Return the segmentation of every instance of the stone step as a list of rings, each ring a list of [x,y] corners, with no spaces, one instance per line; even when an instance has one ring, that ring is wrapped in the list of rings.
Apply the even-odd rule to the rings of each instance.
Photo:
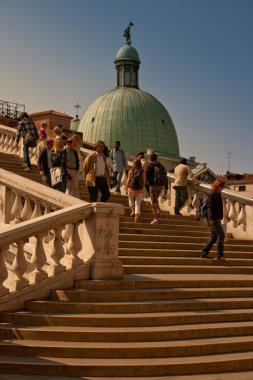
[[[206,374],[196,375],[198,374],[182,376],[178,375],[174,376],[155,376],[155,380],[229,380],[253,380],[253,371],[244,371],[242,372],[219,372],[215,374],[214,373],[210,374]],[[25,375],[5,374],[1,374],[0,380],[49,380],[48,376],[38,375]],[[54,376],[50,376],[50,380],[82,380],[80,379],[89,380],[112,380],[112,377],[93,377],[95,376],[84,377],[60,376],[62,377]],[[141,377],[131,376],[131,380],[147,380],[147,377]],[[119,380],[129,380],[129,377],[121,376]],[[115,379],[119,379],[118,377],[114,377]]]
[[[136,224],[133,223],[133,219],[128,218],[130,219],[127,221],[123,221],[121,217],[120,222],[120,229],[123,228],[129,228],[133,230],[139,231],[148,230],[148,234],[150,230],[155,231],[157,230],[166,231],[170,230],[175,231],[180,231],[178,230],[185,232],[191,231],[200,232],[208,232],[210,235],[210,226],[209,228],[207,224],[192,224],[192,220],[188,221],[184,221],[187,223],[183,224],[181,223],[183,222],[178,223],[174,223],[172,218],[170,221],[168,218],[168,223],[160,223],[156,224],[144,223],[141,222]]]
[[[94,327],[141,327],[164,326],[190,324],[215,323],[220,322],[232,322],[253,321],[253,309],[242,309],[207,310],[185,311],[142,313],[134,313],[116,314],[104,313],[100,314],[82,313],[68,313],[64,314],[56,313],[20,311],[21,312],[6,312],[1,315],[1,321],[6,323],[23,324],[31,326],[41,325],[48,326],[66,326],[83,327],[87,326]]]
[[[49,341],[21,340],[13,340],[0,343],[0,350],[3,356],[13,355],[18,356],[43,357],[47,356],[51,357],[72,358],[103,358],[107,357],[116,359],[120,358],[124,359],[131,358],[160,358],[197,356],[238,352],[253,351],[253,336],[246,336],[240,337],[229,336],[231,337],[213,338],[207,338],[191,340],[142,342],[76,342],[68,341],[63,344],[59,341],[47,340]]]
[[[195,243],[181,242],[179,238],[178,241],[171,241],[173,242],[167,241],[144,241],[140,240],[132,241],[124,239],[126,240],[119,240],[119,248],[137,248],[139,247],[144,249],[149,248],[153,248],[154,250],[159,249],[180,249],[184,250],[191,249],[197,249],[200,253],[202,250],[204,245],[208,240],[204,239],[203,243],[193,242]],[[243,245],[239,246],[236,244],[225,244],[225,249],[232,251],[236,251],[239,249],[240,251],[251,252],[253,255],[253,250],[251,245]]]
[[[154,264],[150,265],[140,264],[124,264],[124,274],[153,274],[157,273],[164,274],[176,273],[181,274],[185,273],[192,274],[200,274],[204,273],[209,274],[242,274],[240,273],[249,274],[253,274],[253,266],[239,266],[235,267],[227,265],[226,262],[224,264],[219,262],[219,265],[187,265],[189,266],[181,265],[162,265]]]
[[[199,264],[203,266],[204,265],[209,267],[212,266],[216,266],[220,267],[222,263],[216,259],[208,259],[197,257],[199,258],[191,257],[179,257],[175,256],[165,257],[159,257],[158,255],[155,257],[137,256],[133,256],[127,255],[129,256],[118,255],[123,265],[155,265],[153,266],[160,265],[158,266],[165,265],[180,265],[185,266],[189,265],[193,266],[194,265],[199,266]],[[229,258],[227,257],[225,264],[222,264],[232,268],[241,267],[253,267],[253,259],[246,259],[240,258],[242,259]]]
[[[75,288],[78,289],[101,290],[125,290],[129,289],[133,290],[144,289],[177,288],[212,288],[216,287],[220,288],[233,287],[253,287],[253,279],[251,275],[226,275],[221,278],[219,275],[200,275],[197,277],[193,274],[182,274],[179,278],[176,274],[164,275],[159,275],[145,276],[125,275],[123,280],[75,280]]]
[[[3,341],[23,338],[21,340],[39,340],[43,341],[48,340],[66,342],[70,341],[75,342],[138,342],[171,341],[220,337],[239,336],[247,336],[253,334],[253,321],[241,322],[212,323],[193,325],[156,326],[146,327],[81,327],[69,326],[67,330],[61,326],[27,326],[12,324],[0,324],[0,337]]]
[[[188,237],[199,237],[197,238],[204,236],[206,240],[210,235],[210,231],[209,229],[205,231],[199,231],[199,229],[195,231],[191,229],[190,228],[188,232],[183,229],[179,230],[179,229],[175,230],[171,229],[158,229],[146,228],[146,226],[142,228],[138,228],[133,225],[132,227],[120,227],[119,231],[121,236],[134,234],[136,235],[140,235],[147,236],[145,235],[160,236],[167,236],[171,235],[178,236],[182,236],[182,232],[183,232],[183,236]]]
[[[52,313],[98,313],[150,313],[175,311],[206,310],[218,310],[244,308],[244,309],[253,308],[253,298],[232,298],[226,299],[222,298],[216,299],[194,299],[168,300],[144,301],[108,303],[82,302],[82,303],[54,301],[50,300],[38,301],[27,301],[26,308],[29,311]]]
[[[88,290],[84,289],[56,290],[51,291],[51,298],[54,300],[76,302],[115,302],[128,301],[151,300],[179,299],[198,298],[218,298],[251,297],[253,293],[253,287],[249,287],[241,288],[237,287],[235,288],[211,288],[207,289],[191,288],[163,288],[155,289],[111,290],[109,293],[108,290]]]
[[[126,248],[119,248],[119,256],[129,256],[160,257],[184,257],[186,258],[191,257],[200,258],[201,251],[198,249],[187,249],[183,250],[173,249],[155,249],[130,248],[132,249]],[[228,251],[225,246],[224,254],[226,258],[231,259],[233,258],[238,259],[247,259],[252,260],[253,256],[252,252],[236,251]],[[210,257],[215,258],[216,254],[216,245],[210,250]],[[198,263],[204,263],[202,261]],[[205,258],[205,262],[207,261]]]
[[[149,241],[158,243],[161,242],[165,243],[168,242],[176,242],[194,244],[200,244],[200,243],[204,245],[209,239],[207,237],[195,236],[176,235],[172,234],[171,235],[165,234],[166,235],[154,234],[139,234],[133,233],[129,234],[121,233],[119,235],[119,241],[133,241],[137,242],[142,241],[149,242]],[[252,252],[252,258],[253,256],[253,244],[246,244],[242,245],[234,240],[233,239],[229,239],[225,241],[225,248],[229,250],[229,249],[233,250],[248,251]]]
[[[182,216],[178,218],[174,215],[168,215],[167,217],[163,216],[158,224],[159,225],[163,227],[169,224],[177,224],[181,226],[188,225],[196,226],[200,226],[201,224],[205,227],[209,227],[208,226],[206,222],[198,221],[194,219],[196,217],[192,216]],[[141,215],[140,222],[138,225],[139,226],[150,224],[154,218],[150,213],[150,217],[146,217],[146,215]],[[133,220],[133,218],[125,215],[120,218],[120,223],[122,225],[121,223],[131,223]]]
[[[186,358],[149,358],[149,360],[143,359],[118,359],[116,362],[115,359],[99,359],[68,358],[38,357],[34,358],[28,357],[8,356],[10,357],[0,356],[0,373],[16,373],[34,375],[42,373],[49,376],[86,376],[112,377],[131,376],[143,376],[147,378],[154,376],[166,376],[190,374],[217,373],[227,371],[240,371],[242,367],[248,370],[253,370],[253,352],[249,351],[247,352],[218,355],[191,356]]]

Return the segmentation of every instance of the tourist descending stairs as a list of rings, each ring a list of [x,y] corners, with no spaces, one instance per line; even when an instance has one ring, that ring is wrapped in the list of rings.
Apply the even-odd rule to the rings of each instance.
[[[19,379],[28,379],[33,374],[37,379],[54,377],[65,378],[72,377],[90,379],[157,378],[178,379],[182,376],[205,374],[204,379],[218,379],[210,374],[225,374],[221,379],[234,379],[232,372],[250,371],[253,379],[253,241],[240,241],[228,236],[225,246],[226,263],[199,258],[200,252],[209,235],[209,228],[205,222],[194,221],[191,217],[169,215],[162,211],[160,224],[150,224],[152,217],[151,209],[148,203],[144,205],[140,223],[134,224],[125,196],[112,195],[111,201],[126,205],[125,215],[120,219],[119,257],[124,265],[124,280],[99,281],[77,280],[74,288],[52,290],[50,299],[27,300],[25,310],[14,312],[3,312],[0,316],[0,372],[7,380],[18,379],[11,374],[20,375]],[[10,165],[9,170],[15,171],[18,165]],[[2,155],[0,156],[1,166],[4,170]],[[32,173],[20,173],[31,177]],[[210,255],[216,256],[214,249]],[[82,195],[87,199],[84,190]]]

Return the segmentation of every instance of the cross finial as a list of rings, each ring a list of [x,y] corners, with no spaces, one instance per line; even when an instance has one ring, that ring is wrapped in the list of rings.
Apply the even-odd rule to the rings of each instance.
[[[74,108],[76,108],[76,118],[78,118],[78,109],[82,107],[78,104],[78,100],[75,106],[74,104]]]

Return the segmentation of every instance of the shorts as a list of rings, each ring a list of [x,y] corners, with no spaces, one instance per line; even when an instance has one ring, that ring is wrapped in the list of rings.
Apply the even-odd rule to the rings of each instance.
[[[150,187],[150,194],[151,204],[156,204],[158,203],[158,199],[163,190],[164,186],[160,186],[155,185],[151,186]]]

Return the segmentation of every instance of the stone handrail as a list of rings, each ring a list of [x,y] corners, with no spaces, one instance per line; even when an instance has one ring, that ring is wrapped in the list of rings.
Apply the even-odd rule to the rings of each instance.
[[[41,297],[47,297],[51,289],[57,286],[73,286],[74,278],[111,279],[118,279],[123,277],[123,269],[118,257],[119,216],[125,213],[123,206],[107,203],[97,203],[91,204],[42,185],[4,170],[0,168],[0,260],[1,264],[0,279],[0,310],[18,309],[23,307],[25,300],[33,298],[37,295]]]

